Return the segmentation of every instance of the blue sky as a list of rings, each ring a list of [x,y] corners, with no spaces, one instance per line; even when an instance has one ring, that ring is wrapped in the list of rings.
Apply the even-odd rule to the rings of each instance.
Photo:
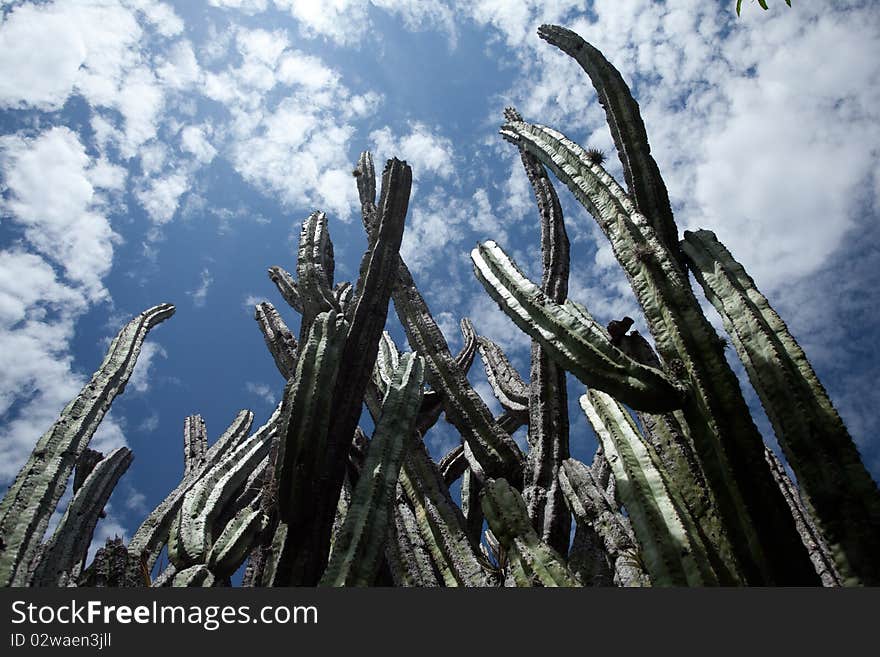
[[[459,4],[438,0],[212,0],[206,3],[129,0],[0,2],[0,482],[8,484],[40,436],[90,376],[121,323],[148,306],[169,300],[178,313],[151,334],[133,378],[92,441],[97,449],[129,444],[136,459],[117,489],[98,535],[128,534],[177,482],[182,471],[181,431],[186,414],[201,413],[214,440],[242,407],[252,409],[259,425],[270,416],[284,386],[253,319],[253,303],[269,299],[295,330],[297,321],[265,274],[271,264],[292,268],[300,221],[316,208],[327,211],[337,259],[337,281],[354,278],[365,245],[351,170],[361,149],[371,149],[379,163],[395,155],[412,164],[415,181],[402,253],[454,349],[459,346],[458,319],[469,315],[479,332],[502,344],[522,373],[528,374],[529,340],[494,306],[473,275],[468,253],[477,241],[496,239],[535,280],[541,276],[538,217],[515,150],[497,135],[504,106],[514,104],[527,119],[554,126],[582,144],[612,151],[611,139],[593,91],[576,63],[536,38],[536,26],[547,21],[571,27],[601,49],[632,84],[681,229],[710,227],[748,269],[801,342],[849,427],[876,479],[880,472],[876,342],[880,334],[880,11],[871,0],[775,2],[767,13],[747,2],[738,21],[733,2],[613,0],[591,2],[482,0]],[[639,315],[625,279],[589,215],[560,187],[572,248],[571,295],[603,321]],[[581,386],[570,379],[573,453],[589,462],[595,443],[575,403]],[[426,440],[437,458],[457,442],[453,429],[441,421]],[[477,361],[470,377],[488,403],[499,412]],[[402,346],[403,336],[392,313],[388,328]],[[772,444],[772,430],[761,416],[761,429]]]

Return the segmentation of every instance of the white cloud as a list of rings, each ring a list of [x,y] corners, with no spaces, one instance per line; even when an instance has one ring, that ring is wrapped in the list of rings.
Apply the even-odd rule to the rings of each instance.
[[[186,293],[192,297],[194,307],[203,307],[206,302],[206,298],[210,287],[213,282],[213,277],[208,269],[206,268],[202,270],[200,277],[200,284],[193,290]]]
[[[102,280],[109,271],[113,257],[113,243],[118,237],[101,211],[101,199],[92,183],[106,178],[107,169],[103,164],[96,177],[90,180],[89,170],[93,164],[76,135],[66,127],[54,127],[34,138],[12,135],[0,139],[1,167],[10,196],[2,206],[12,215],[13,221],[23,227],[26,239],[38,251],[64,269],[68,279],[83,286],[91,301],[107,297]],[[110,176],[110,184],[118,186],[120,171]]]
[[[227,9],[235,9],[247,14],[253,14],[265,11],[267,7],[267,0],[208,0],[211,6]]]
[[[371,6],[399,17],[409,31],[436,29],[447,34],[451,46],[455,46],[457,35],[453,10],[448,3],[440,0],[325,0],[319,3],[312,0],[274,0],[276,7],[290,12],[298,21],[302,32],[309,37],[326,37],[341,45],[356,45],[372,28],[369,12]],[[226,5],[228,0],[219,0]]]
[[[243,59],[238,65],[206,75],[204,89],[208,97],[225,105],[232,115],[228,146],[230,160],[243,178],[264,192],[278,195],[283,202],[290,205],[319,207],[344,221],[349,221],[358,202],[356,188],[351,179],[350,142],[355,130],[347,121],[376,106],[379,97],[373,93],[354,95],[341,83],[339,74],[327,67],[318,59],[289,48],[287,38],[280,32],[238,29],[235,39]],[[268,93],[284,89],[284,97],[273,106],[268,100]]]
[[[454,176],[454,150],[451,140],[438,134],[423,123],[416,122],[409,125],[409,132],[404,135],[395,135],[388,126],[372,132],[370,138],[374,145],[374,152],[387,158],[394,157],[404,160],[413,167],[413,179],[418,179],[426,174],[431,173],[447,180]]]
[[[246,382],[245,389],[248,393],[252,394],[260,398],[270,406],[274,406],[276,403],[276,397],[272,388],[268,385],[264,383]]]
[[[153,178],[148,181],[147,186],[137,190],[134,194],[155,224],[161,225],[170,221],[174,216],[178,208],[180,199],[189,187],[189,181],[187,173],[183,171],[177,171],[164,177],[158,178]]]
[[[208,134],[209,126],[202,125],[198,126],[187,126],[181,132],[181,141],[183,150],[193,154],[200,163],[207,164],[215,157],[217,151],[208,139]]]
[[[138,425],[137,430],[140,432],[149,434],[153,433],[158,429],[160,421],[159,413],[155,411],[148,416]]]

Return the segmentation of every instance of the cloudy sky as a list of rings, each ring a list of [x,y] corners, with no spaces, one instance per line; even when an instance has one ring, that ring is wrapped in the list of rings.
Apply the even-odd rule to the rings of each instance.
[[[297,321],[265,274],[270,264],[293,268],[299,222],[315,208],[327,211],[337,256],[337,280],[353,279],[365,244],[351,172],[359,152],[370,148],[379,162],[396,155],[413,165],[415,182],[402,252],[453,348],[459,347],[458,318],[469,315],[479,331],[502,344],[522,373],[528,374],[528,340],[496,309],[473,276],[468,252],[478,240],[495,239],[534,277],[540,278],[539,228],[531,194],[514,149],[497,135],[505,105],[515,105],[525,118],[554,126],[582,144],[611,151],[611,139],[593,91],[577,64],[535,36],[539,23],[568,25],[602,50],[633,86],[681,228],[710,227],[744,264],[804,346],[877,478],[880,473],[878,342],[880,331],[880,11],[873,0],[771,2],[767,13],[747,1],[738,20],[732,1],[510,0],[219,0],[163,3],[146,0],[57,0],[48,2],[0,1],[0,485],[8,484],[36,441],[96,368],[113,334],[131,316],[161,301],[177,304],[177,315],[151,333],[132,381],[92,442],[100,450],[128,443],[136,460],[116,490],[101,535],[127,534],[177,482],[182,470],[181,430],[186,414],[201,413],[214,440],[242,407],[252,409],[261,425],[279,399],[283,384],[253,319],[253,303],[270,299],[295,329]],[[639,313],[619,268],[589,215],[560,188],[572,245],[571,295],[604,321]],[[594,440],[572,404],[572,450],[589,461]],[[457,441],[443,421],[426,440],[437,457]],[[471,379],[497,412],[478,360]],[[388,329],[403,343],[394,315]],[[768,442],[774,442],[765,418],[759,420]],[[581,386],[570,380],[573,403]]]

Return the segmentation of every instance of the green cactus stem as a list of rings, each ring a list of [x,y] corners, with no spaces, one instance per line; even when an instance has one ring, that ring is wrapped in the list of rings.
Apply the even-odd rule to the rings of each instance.
[[[766,447],[766,457],[772,473],[780,488],[792,512],[799,532],[823,585],[827,587],[842,586],[844,583],[834,563],[832,554],[824,538],[819,531],[802,501],[797,487],[787,474],[784,467],[772,450]]]
[[[251,505],[242,507],[225,526],[212,545],[205,561],[213,576],[223,578],[231,576],[245,560],[255,537],[266,528],[268,520],[257,499]]]
[[[221,533],[222,528],[216,526],[216,522],[226,506],[235,496],[250,474],[268,454],[271,444],[269,436],[265,434],[256,434],[243,442],[218,463],[203,474],[185,494],[176,519],[171,527],[168,542],[168,555],[179,571],[192,565],[206,563],[215,536]]]
[[[216,580],[210,569],[205,564],[197,564],[175,573],[173,579],[171,586],[176,587],[210,587],[215,586]]]
[[[203,468],[206,456],[208,439],[206,426],[202,417],[196,414],[186,417],[184,424],[184,479],[193,477]]]
[[[41,549],[41,555],[30,584],[34,586],[63,586],[68,579],[77,577],[81,566],[86,557],[93,533],[114,488],[133,460],[132,451],[125,447],[120,447],[98,462],[74,495],[51,538]]]
[[[405,162],[394,158],[387,161],[382,176],[382,184],[377,210],[378,224],[361,261],[360,272],[351,303],[350,325],[343,348],[342,358],[346,368],[346,375],[336,379],[333,391],[333,405],[328,431],[326,456],[322,469],[317,472],[319,483],[323,483],[314,499],[316,524],[306,538],[310,543],[300,551],[306,556],[303,573],[303,584],[316,585],[327,564],[331,531],[336,505],[341,489],[352,439],[363,409],[363,401],[376,361],[379,341],[386,323],[412,184],[412,170]]]
[[[513,262],[495,242],[488,241],[473,250],[471,254],[476,275],[488,292],[515,324],[537,341],[559,365],[571,372],[587,385],[608,392],[634,408],[641,410],[664,411],[680,407],[684,400],[683,390],[662,371],[643,365],[626,355],[612,343],[602,327],[591,318],[586,322],[583,309],[576,309],[571,302],[561,305],[554,303],[535,285],[525,277]]]
[[[494,394],[504,409],[515,412],[523,412],[528,410],[528,387],[511,363],[499,345],[484,336],[478,336],[478,348],[486,373],[488,381]]]
[[[151,329],[174,314],[175,307],[170,304],[161,304],[144,311],[125,326],[114,339],[102,364],[76,398],[63,409],[60,418],[38,441],[31,455],[0,503],[0,586],[25,585],[29,566],[43,537],[50,518],[64,491],[78,457],[85,449],[115,397],[122,392],[133,370],[144,340]]]
[[[534,339],[531,346],[530,379],[528,390],[528,430],[527,437],[529,448],[523,493],[532,523],[542,540],[564,556],[568,553],[571,524],[571,517],[558,482],[558,473],[562,462],[569,457],[569,441],[568,401],[565,372]],[[542,272],[541,290],[555,303],[562,304],[567,300],[570,263],[570,247],[558,196],[544,168],[535,156],[525,151],[520,151],[521,160],[538,205],[541,234]]]
[[[285,380],[289,379],[295,371],[298,345],[296,340],[276,309],[270,302],[263,302],[255,305],[255,318],[263,335],[267,347],[280,373]]]
[[[73,493],[76,494],[94,468],[104,457],[102,453],[91,448],[87,448],[81,453],[76,462],[74,471],[73,484]]]
[[[431,460],[422,442],[417,442],[410,446],[400,476],[400,483],[409,504],[414,512],[419,532],[428,549],[445,585],[449,587],[468,586],[482,587],[491,585],[492,581],[483,566],[482,559],[467,533],[465,520],[460,509],[453,501],[436,466]]]
[[[627,411],[613,398],[599,391],[591,390],[580,398],[580,404],[601,443],[617,484],[617,492],[626,509],[641,548],[641,555],[653,584],[657,586],[702,586],[718,584],[718,579],[710,564],[705,548],[676,490],[670,487],[659,469],[659,460],[653,450],[642,438],[634,421]]]
[[[686,232],[682,245],[690,267],[709,300],[721,315],[724,325],[772,424],[779,443],[796,476],[806,501],[828,543],[841,576],[846,584],[880,585],[880,491],[862,462],[857,448],[800,346],[742,266],[710,231]]]
[[[142,587],[151,585],[149,571],[143,563],[137,561],[133,564],[128,550],[119,536],[112,538],[108,538],[104,546],[98,549],[92,562],[83,572],[77,580],[76,585],[80,587]]]
[[[652,155],[645,128],[638,105],[618,70],[604,57],[602,53],[574,32],[556,25],[541,25],[538,31],[539,37],[558,48],[576,60],[590,78],[605,112],[607,121],[622,167],[625,181],[637,211],[648,218],[658,238],[672,253],[676,253],[678,248],[677,227],[674,220],[667,189],[655,160]]]
[[[610,575],[614,584],[624,587],[650,586],[650,581],[638,559],[639,549],[629,520],[619,512],[619,505],[614,498],[613,491],[606,490],[609,481],[614,481],[607,460],[597,452],[597,458],[593,469],[574,459],[565,459],[559,472],[559,481],[568,505],[577,520],[576,538],[578,551],[570,554],[570,565],[581,573],[586,585],[604,585]],[[607,477],[598,472],[597,464],[607,465]]]
[[[233,451],[246,439],[253,421],[253,413],[243,409],[219,438],[207,451],[199,468],[190,468],[176,488],[154,509],[135,532],[128,546],[132,563],[139,563],[142,559],[150,572],[163,547],[167,542],[170,530],[186,494],[202,475],[212,468]],[[201,440],[192,434],[200,435],[204,429],[204,422],[200,416],[194,415],[185,419],[184,427],[185,461],[188,461],[189,449],[188,445]],[[256,433],[263,433],[270,430],[279,414],[278,408],[268,423]]]
[[[300,332],[300,341],[305,340],[313,321],[318,314],[334,309],[339,310],[333,292],[335,263],[332,243],[329,235],[326,215],[322,212],[315,211],[304,220],[301,228],[297,264],[297,279],[296,290],[302,306]]]
[[[301,314],[303,313],[303,304],[299,292],[297,283],[291,274],[279,266],[273,266],[268,269],[268,275],[270,279],[275,285],[284,300],[296,311]]]
[[[385,540],[395,501],[395,492],[402,461],[413,431],[421,401],[424,376],[424,363],[420,356],[403,353],[386,393],[379,420],[370,442],[363,473],[355,487],[344,522],[337,536],[329,563],[321,581],[324,586],[368,586],[373,584],[384,554]]]
[[[553,129],[518,121],[508,121],[501,130],[503,137],[531,153],[563,181],[594,217],[610,242],[615,256],[624,270],[641,305],[659,353],[667,367],[690,386],[692,392],[683,408],[695,447],[716,500],[742,572],[751,584],[814,584],[819,582],[785,503],[763,459],[763,443],[746,404],[735,375],[726,360],[716,334],[697,303],[676,253],[667,248],[624,190],[585,150]],[[616,395],[633,408],[639,407]]]
[[[405,495],[398,483],[397,496],[386,546],[386,555],[390,568],[394,585],[402,587],[436,587],[440,585],[429,551],[419,532],[415,515],[405,501]]]
[[[533,586],[537,584],[548,587],[580,587],[580,583],[567,566],[564,559],[554,550],[540,539],[533,528],[524,502],[520,494],[504,479],[488,480],[481,493],[481,503],[484,514],[492,532],[506,552],[512,564],[514,577],[518,586]]]

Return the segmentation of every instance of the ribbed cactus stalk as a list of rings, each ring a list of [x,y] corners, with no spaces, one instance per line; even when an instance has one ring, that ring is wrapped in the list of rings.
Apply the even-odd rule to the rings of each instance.
[[[765,463],[762,439],[751,417],[734,373],[726,362],[720,342],[692,293],[669,219],[647,141],[642,130],[640,112],[626,85],[603,56],[572,31],[544,25],[539,35],[576,57],[586,69],[598,72],[592,79],[600,94],[613,135],[622,143],[621,158],[634,181],[629,195],[586,150],[552,129],[518,120],[507,120],[500,134],[521,149],[530,152],[563,181],[597,221],[629,279],[642,309],[665,368],[679,383],[688,387],[682,408],[693,441],[741,568],[749,583],[813,584],[818,581],[799,538],[789,511]],[[520,327],[529,331],[518,306],[524,299],[509,308],[512,318],[520,317]],[[637,404],[616,392],[607,391],[638,410]],[[509,293],[495,296],[504,309]],[[477,263],[481,275],[488,270],[482,263]],[[489,279],[487,287],[504,288]],[[645,186],[634,182],[644,178]]]
[[[721,317],[725,327],[771,422],[780,445],[798,480],[801,489],[831,550],[838,570],[847,584],[879,585],[880,578],[880,491],[861,461],[857,448],[800,346],[746,271],[710,231],[685,232],[682,246],[692,271]]]
[[[568,568],[562,556],[540,540],[533,528],[524,502],[520,494],[504,479],[488,480],[481,494],[482,508],[492,532],[507,553],[511,563],[510,568],[517,586],[530,586],[571,587],[580,586],[580,582]]]
[[[224,529],[215,525],[227,503],[231,502],[250,474],[266,456],[271,444],[268,435],[256,434],[243,442],[202,476],[184,496],[176,518],[171,527],[168,543],[169,558],[180,571],[194,564],[206,564],[215,537]]]
[[[0,503],[0,586],[23,585],[27,583],[28,569],[46,530],[51,515],[63,494],[78,457],[86,448],[115,397],[122,392],[133,370],[147,332],[175,313],[172,304],[162,304],[146,310],[123,327],[111,344],[104,361],[77,397],[64,408],[59,419],[38,441],[30,457]]]
[[[651,447],[643,440],[633,419],[619,403],[609,396],[598,391],[591,391],[580,398],[580,403],[600,441],[615,478],[618,494],[628,514],[641,548],[641,554],[653,584],[659,586],[702,586],[718,584],[718,578],[711,565],[704,545],[676,490],[666,482],[659,467],[659,460]]]
[[[476,274],[488,292],[517,325],[539,343],[558,364],[574,374],[586,384],[609,393],[635,408],[642,410],[663,411],[682,407],[684,391],[662,371],[642,364],[628,356],[612,343],[605,330],[582,309],[575,306],[570,300],[561,305],[550,300],[540,288],[525,277],[516,265],[494,241],[487,241],[473,250],[471,254]]]
[[[325,585],[352,585],[367,586],[373,584],[384,553],[385,540],[395,501],[395,493],[402,461],[413,431],[421,401],[424,375],[424,363],[420,356],[405,353],[400,359],[384,399],[380,418],[370,442],[363,473],[354,489],[347,513],[334,545],[330,560],[321,582]]]
[[[504,409],[515,412],[528,411],[528,387],[511,363],[499,345],[484,336],[478,336],[478,350],[482,359],[489,383],[494,394]]]
[[[263,302],[256,305],[255,310],[255,318],[263,335],[268,349],[282,377],[287,381],[295,372],[298,345],[296,340],[276,309],[270,302]]]
[[[400,477],[401,484],[409,504],[414,511],[419,531],[446,586],[487,586],[492,584],[491,577],[484,567],[481,556],[468,534],[465,520],[460,508],[455,504],[436,466],[421,443],[416,443],[408,452]]]
[[[532,340],[530,370],[530,382],[528,390],[528,437],[529,449],[523,493],[532,522],[542,539],[562,555],[567,555],[569,546],[571,520],[559,482],[558,474],[563,461],[569,457],[569,436],[568,401],[565,370],[556,363],[537,341]],[[554,303],[564,303],[568,295],[568,282],[570,266],[570,246],[558,196],[544,168],[533,155],[521,150],[521,160],[536,199],[541,231],[542,276],[541,289]]]
[[[185,473],[180,483],[148,516],[135,532],[128,546],[132,564],[139,564],[142,560],[150,571],[169,537],[169,533],[186,494],[206,472],[222,461],[246,439],[253,420],[253,415],[250,411],[242,410],[227,429],[207,451],[197,468],[190,457],[192,444],[206,442],[206,430],[202,418],[197,415],[188,416],[184,424],[184,447]]]
[[[96,526],[115,486],[130,465],[133,458],[131,450],[125,447],[120,447],[97,463],[74,495],[51,538],[42,548],[36,570],[30,583],[34,586],[63,586],[71,578],[75,579],[86,556]]]
[[[425,542],[419,533],[417,522],[414,513],[406,503],[402,489],[398,486],[396,496],[396,500],[387,542],[386,553],[395,586],[408,587],[438,587],[439,583],[434,565]]]

